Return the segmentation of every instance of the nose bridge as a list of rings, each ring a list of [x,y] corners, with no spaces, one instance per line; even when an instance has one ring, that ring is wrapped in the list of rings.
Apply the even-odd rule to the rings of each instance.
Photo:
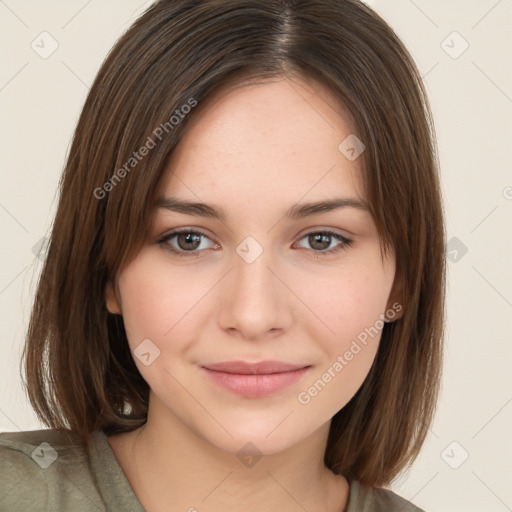
[[[230,279],[229,293],[222,305],[221,320],[224,328],[234,328],[247,338],[257,338],[264,335],[269,330],[283,327],[284,320],[282,316],[285,306],[282,302],[284,298],[282,292],[279,288],[281,284],[268,267],[272,268],[276,265],[273,259],[273,252],[270,248],[266,248],[254,238],[249,236],[236,247],[236,252],[233,256],[233,264],[234,268]]]

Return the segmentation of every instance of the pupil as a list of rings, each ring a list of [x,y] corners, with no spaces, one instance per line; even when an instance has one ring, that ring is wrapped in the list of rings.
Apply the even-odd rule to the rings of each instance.
[[[330,235],[320,234],[316,234],[318,235],[314,235],[310,236],[310,242],[312,247],[320,250],[328,248],[330,244]],[[317,243],[319,243],[320,247],[317,246]],[[313,240],[311,243],[311,239]]]
[[[199,246],[200,242],[200,238],[198,235],[190,233],[186,233],[188,234],[180,234],[178,237],[178,243],[181,249],[195,249]],[[194,247],[189,247],[191,246],[185,247],[187,246],[183,247],[181,242],[183,241],[183,238],[186,244],[195,243]]]

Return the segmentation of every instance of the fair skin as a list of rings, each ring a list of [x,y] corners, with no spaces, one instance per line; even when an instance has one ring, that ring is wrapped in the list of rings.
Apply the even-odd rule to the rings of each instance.
[[[108,311],[122,315],[132,352],[147,338],[161,353],[147,365],[134,356],[137,367],[151,389],[147,424],[135,431],[108,437],[110,444],[137,497],[147,511],[279,511],[340,512],[346,509],[350,489],[347,480],[324,467],[323,458],[331,419],[361,387],[375,357],[380,335],[374,338],[306,405],[296,397],[314,384],[365,329],[375,324],[397,299],[392,292],[395,273],[394,252],[381,259],[378,233],[368,210],[349,206],[294,219],[283,216],[290,206],[341,197],[364,202],[359,159],[350,162],[337,147],[352,131],[334,100],[324,88],[310,80],[284,78],[236,88],[214,96],[200,106],[202,115],[192,118],[185,134],[173,154],[161,184],[161,195],[222,207],[227,217],[222,220],[159,208],[155,213],[148,242],[119,274],[115,291],[109,286],[106,293]],[[252,362],[276,360],[307,367],[299,379],[284,388],[263,396],[244,396],[218,385],[201,366],[206,363],[237,360]],[[249,441],[263,457],[254,464],[245,464],[236,454]],[[204,237],[177,236],[159,244],[161,238],[179,227],[203,232]],[[323,239],[313,235],[330,230],[353,242],[347,245],[331,235]],[[241,254],[263,251],[250,263]],[[257,245],[242,245],[242,253],[236,250],[249,235]],[[186,256],[172,253],[164,247],[172,247]]]

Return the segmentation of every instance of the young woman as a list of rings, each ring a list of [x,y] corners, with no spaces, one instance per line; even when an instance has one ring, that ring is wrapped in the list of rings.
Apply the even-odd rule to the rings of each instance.
[[[152,5],[119,40],[100,69],[81,114],[61,184],[59,204],[31,318],[23,358],[28,394],[37,414],[50,430],[0,434],[0,509],[12,510],[281,511],[335,512],[420,510],[385,488],[418,454],[433,417],[440,378],[445,273],[443,220],[433,126],[426,96],[413,60],[387,23],[360,1],[162,0]]]

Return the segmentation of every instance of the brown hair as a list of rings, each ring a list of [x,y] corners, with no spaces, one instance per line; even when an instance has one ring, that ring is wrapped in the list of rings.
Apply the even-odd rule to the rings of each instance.
[[[149,390],[133,361],[121,316],[108,313],[105,301],[106,284],[115,282],[121,268],[135,256],[146,240],[157,188],[168,158],[195,112],[183,106],[199,104],[216,89],[248,80],[307,75],[328,88],[352,116],[354,131],[367,147],[361,157],[366,196],[385,251],[391,244],[396,253],[396,284],[400,283],[403,317],[384,326],[376,359],[364,383],[349,403],[332,418],[324,461],[333,472],[371,486],[387,484],[416,457],[432,421],[440,382],[444,312],[445,263],[444,248],[445,237],[433,122],[421,78],[410,55],[391,28],[367,6],[355,0],[236,0],[162,0],[152,5],[115,44],[98,73],[81,113],[60,185],[60,197],[30,321],[23,356],[27,393],[38,416],[49,427],[67,429],[87,444],[91,430],[102,430],[108,434],[132,430],[146,422]],[[140,160],[134,153],[152,138],[156,145]],[[158,127],[166,132],[157,142],[155,132]]]

